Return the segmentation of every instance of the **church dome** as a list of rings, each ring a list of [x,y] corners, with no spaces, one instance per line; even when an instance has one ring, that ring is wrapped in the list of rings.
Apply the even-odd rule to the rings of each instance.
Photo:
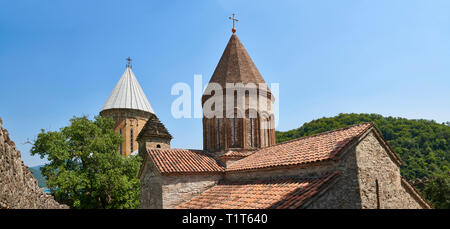
[[[137,80],[129,64],[104,105],[101,111],[112,109],[130,109],[139,110],[155,114],[154,111],[149,102]]]

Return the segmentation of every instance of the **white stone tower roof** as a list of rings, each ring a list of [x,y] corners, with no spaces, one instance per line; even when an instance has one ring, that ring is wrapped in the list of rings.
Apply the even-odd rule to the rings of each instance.
[[[130,66],[128,65],[125,71],[104,105],[101,111],[119,108],[141,110],[155,114],[149,102],[137,80]]]

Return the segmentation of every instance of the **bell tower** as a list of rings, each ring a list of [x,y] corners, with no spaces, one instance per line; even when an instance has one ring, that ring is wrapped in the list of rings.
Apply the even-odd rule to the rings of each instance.
[[[163,147],[165,148],[170,147],[171,136],[157,117],[147,98],[137,80],[132,70],[131,59],[132,58],[128,57],[125,71],[107,100],[99,114],[104,117],[112,117],[115,121],[115,132],[119,133],[124,139],[123,143],[119,146],[118,153],[124,156],[137,155],[140,146],[137,142],[143,142],[142,145],[147,142],[153,142],[153,144],[146,144],[150,147],[158,148]]]
[[[203,138],[204,150],[220,155],[228,151],[234,151],[243,152],[265,147],[275,144],[275,137],[273,107],[274,98],[269,88],[242,44],[236,34],[236,30],[233,24],[233,33],[211,78],[202,97],[203,119]],[[233,23],[238,20],[233,17]]]

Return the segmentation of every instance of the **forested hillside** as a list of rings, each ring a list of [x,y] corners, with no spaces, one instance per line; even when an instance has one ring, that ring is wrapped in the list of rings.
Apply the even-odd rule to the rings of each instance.
[[[430,183],[440,187],[426,187],[425,190],[432,190],[424,195],[436,206],[436,202],[441,207],[448,208],[450,204],[449,194],[450,192],[449,182],[450,154],[450,122],[440,124],[433,121],[420,119],[416,120],[412,120],[403,118],[386,117],[376,114],[351,114],[340,114],[334,117],[317,119],[307,123],[298,128],[284,132],[276,132],[277,142],[280,142],[300,137],[307,136],[347,126],[364,122],[374,122],[385,138],[400,157],[402,161],[401,174],[411,181],[415,181],[418,178],[424,178],[432,181]]]
[[[44,166],[42,165],[38,166],[32,167],[29,168],[36,180],[37,178],[38,182],[38,186],[41,188],[46,188],[47,186],[46,182],[46,178],[43,176],[41,171],[40,168]]]

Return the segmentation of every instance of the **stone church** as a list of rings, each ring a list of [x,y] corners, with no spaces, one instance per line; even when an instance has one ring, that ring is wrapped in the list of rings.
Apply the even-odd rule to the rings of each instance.
[[[141,185],[141,208],[222,209],[243,209],[351,208],[355,209],[398,208],[430,208],[430,206],[405,178],[400,175],[400,160],[373,123],[364,123],[276,144],[273,114],[273,103],[275,99],[249,55],[233,29],[233,33],[214,72],[202,98],[202,105],[204,110],[203,127],[203,150],[181,149],[170,148],[171,135],[155,114],[134,75],[129,64],[101,111],[100,115],[112,117],[116,120],[116,131],[126,139],[118,151],[125,156],[138,153],[144,158],[139,174]],[[252,96],[244,87],[244,92],[237,90],[231,94],[212,89],[212,86],[226,88],[228,84],[254,84],[263,86],[256,89],[257,96]],[[244,108],[235,105],[237,100],[243,100]],[[209,115],[211,109],[215,115]]]

